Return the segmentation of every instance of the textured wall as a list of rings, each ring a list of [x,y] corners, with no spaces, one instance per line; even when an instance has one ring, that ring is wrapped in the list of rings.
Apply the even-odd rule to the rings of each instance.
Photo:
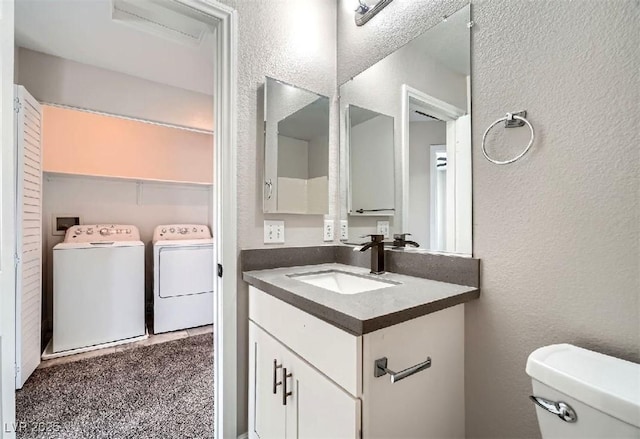
[[[479,3],[474,9],[473,51],[474,229],[474,255],[482,260],[482,298],[467,307],[466,379],[468,433],[475,437],[534,437],[539,435],[532,405],[526,400],[531,382],[524,372],[527,355],[538,346],[564,341],[640,362],[640,252],[640,223],[639,200],[640,139],[638,122],[640,41],[637,25],[640,15],[637,1],[530,2],[490,1]],[[501,168],[486,162],[478,148],[483,129],[505,111],[527,108],[538,136],[532,153],[519,163]],[[504,407],[509,408],[509,416],[504,416]]]
[[[482,260],[482,297],[466,306],[466,395],[467,437],[516,438],[539,437],[534,410],[527,398],[532,386],[524,370],[527,355],[537,347],[551,343],[568,342],[640,362],[640,211],[640,160],[638,119],[640,44],[637,29],[639,14],[637,1],[586,1],[578,2],[491,0],[474,2],[472,42],[474,173],[474,255]],[[353,26],[351,15],[343,13],[346,0],[339,5],[338,74],[339,83],[368,67],[423,29],[435,23],[445,9],[460,6],[465,2],[395,1],[359,31]],[[502,168],[485,161],[479,149],[482,131],[499,115],[526,107],[538,134],[532,153],[516,164]],[[491,136],[494,153],[512,154],[511,146],[526,140],[521,130],[508,136]]]
[[[267,1],[225,0],[228,4],[237,10],[239,19],[238,59],[238,245],[243,248],[263,247],[263,219],[285,219],[286,245],[322,244],[322,215],[307,216],[274,214],[264,215],[262,209],[262,184],[263,162],[262,137],[262,86],[266,75],[326,96],[334,96],[336,87],[336,3],[330,0],[271,0]],[[241,378],[247,376],[247,285],[239,279],[238,304],[238,366],[239,387],[238,392],[238,432],[247,430],[247,383]],[[337,169],[338,157],[337,126],[337,106],[332,103],[332,130],[329,135],[330,169]],[[336,216],[338,177],[336,172],[330,175],[329,194],[330,217]]]
[[[239,15],[238,98],[238,192],[239,244],[241,248],[258,247],[263,246],[263,228],[262,197],[263,149],[262,128],[263,106],[262,96],[264,79],[266,75],[326,96],[335,95],[336,31],[336,11],[334,2],[323,0],[313,0],[302,2],[294,0],[265,1],[226,1],[237,10]],[[300,216],[275,214],[266,216],[272,219],[285,219],[287,245],[314,245],[322,242],[322,216]],[[330,206],[336,206],[337,174],[330,184]],[[330,163],[338,163],[337,146],[330,150]],[[330,144],[337,145],[337,126],[330,134]],[[336,118],[334,110],[331,118]]]

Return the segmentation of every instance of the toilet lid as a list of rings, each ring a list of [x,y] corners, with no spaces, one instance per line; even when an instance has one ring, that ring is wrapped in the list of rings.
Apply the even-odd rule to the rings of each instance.
[[[573,398],[625,422],[640,428],[640,364],[634,363],[567,344],[559,344],[539,348],[530,355],[527,362],[526,371],[532,378]]]

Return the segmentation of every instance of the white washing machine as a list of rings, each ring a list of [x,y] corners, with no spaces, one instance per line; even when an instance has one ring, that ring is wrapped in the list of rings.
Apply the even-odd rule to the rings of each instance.
[[[138,228],[131,225],[111,225],[98,224],[73,226],[66,231],[64,241],[53,248],[53,330],[52,349],[54,353],[90,347],[145,336],[144,245],[140,240]]]
[[[154,269],[154,334],[212,324],[213,320],[214,270],[214,246],[211,233],[207,225],[181,224],[156,226],[153,237]]]

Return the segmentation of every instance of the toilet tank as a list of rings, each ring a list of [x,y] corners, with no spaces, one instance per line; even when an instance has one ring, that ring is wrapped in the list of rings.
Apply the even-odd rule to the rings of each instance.
[[[532,379],[533,397],[543,398],[535,405],[541,433],[544,439],[559,438],[629,438],[640,439],[640,365],[567,344],[559,344],[539,348],[530,355],[527,362],[526,372]],[[561,407],[560,415],[551,413]],[[566,404],[570,407],[566,410],[560,403]],[[542,407],[546,405],[551,411]]]

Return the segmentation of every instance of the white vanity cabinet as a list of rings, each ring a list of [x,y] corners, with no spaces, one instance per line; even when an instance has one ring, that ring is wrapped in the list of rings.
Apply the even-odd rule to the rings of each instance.
[[[250,285],[249,294],[249,438],[325,438],[330,439],[353,438],[464,438],[464,396],[463,305],[458,305],[359,336],[351,334]],[[389,374],[375,377],[375,360],[387,357],[387,369],[397,372],[431,359],[431,366],[392,384]]]
[[[291,352],[283,345],[255,324],[250,321],[250,375],[251,415],[252,423],[250,437],[265,439],[300,438],[357,438],[359,433],[360,401],[347,393],[321,373]]]

